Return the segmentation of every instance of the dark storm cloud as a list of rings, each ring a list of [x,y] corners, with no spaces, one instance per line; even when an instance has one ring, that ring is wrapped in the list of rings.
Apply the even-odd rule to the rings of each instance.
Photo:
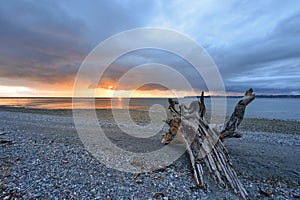
[[[50,83],[64,80],[69,78],[74,75],[78,68],[79,64],[87,50],[86,46],[84,46],[84,39],[82,35],[83,23],[70,17],[55,3],[39,1],[30,2],[16,1],[8,1],[0,5],[0,28],[1,26],[0,37],[1,44],[0,53],[0,71],[1,77],[23,79],[31,79]]]
[[[291,94],[295,94],[300,93],[300,72],[299,68],[300,52],[300,39],[299,35],[300,19],[300,11],[297,7],[297,1],[292,1],[285,3],[278,1],[262,1],[258,2],[250,1],[232,1],[225,3],[217,3],[213,1],[207,4],[203,3],[188,2],[184,4],[175,1],[167,5],[167,9],[161,3],[162,11],[157,16],[154,24],[163,24],[167,27],[188,33],[203,45],[208,51],[217,65],[222,75],[227,91],[236,92],[240,92],[250,87],[254,87],[259,92],[266,94],[274,93]],[[134,56],[130,56],[118,65],[128,68],[144,62],[156,62],[168,65],[173,67],[183,74],[190,80],[194,87],[200,90],[206,89],[205,83],[188,63],[184,63],[179,59],[161,52],[153,51],[143,52]],[[120,77],[122,74],[114,73],[111,79]],[[174,15],[174,13],[180,13],[180,15]]]
[[[147,25],[147,21],[154,15],[153,10],[155,6],[155,2],[146,0],[136,0],[138,1],[126,0],[121,1],[117,0],[92,0],[88,2],[83,0],[79,0],[72,4],[68,1],[59,1],[64,10],[72,16],[84,20],[86,27],[85,33],[86,37],[90,44],[94,47],[107,38],[113,35],[126,30],[134,28],[143,27]]]
[[[68,81],[73,81],[76,73],[82,61],[92,48],[100,42],[115,33],[138,26],[140,20],[147,16],[142,13],[132,16],[127,14],[139,8],[136,8],[144,3],[141,1],[130,7],[126,4],[118,4],[118,1],[92,1],[88,3],[84,1],[69,2],[65,1],[15,1],[13,0],[0,4],[0,41],[1,45],[0,52],[0,78],[13,78],[17,81],[23,79],[39,81],[46,83],[52,83]],[[6,84],[1,82],[0,84]]]
[[[99,83],[98,87],[102,88],[106,88],[114,82],[119,79],[129,71],[133,68],[146,64],[154,65],[156,64],[160,64],[171,67],[177,71],[187,79],[190,83],[194,89],[200,90],[206,90],[207,88],[204,81],[200,75],[197,71],[188,61],[181,57],[170,52],[158,49],[153,49],[148,49],[135,50],[120,57],[109,66],[102,77]],[[160,90],[165,90],[165,88],[157,84],[150,84],[139,89],[144,90],[150,90],[150,88]],[[135,78],[140,79],[145,79],[144,75],[145,76],[160,76],[160,71],[153,71],[143,75],[141,74]],[[178,88],[185,89],[180,87],[179,83],[176,82],[176,79],[171,79],[171,74],[168,76],[161,76],[165,80],[170,79],[169,82],[173,82],[174,87],[180,89]],[[130,82],[119,89],[130,89],[131,86],[135,84],[134,81]]]
[[[141,27],[152,26],[174,29],[190,36],[204,46],[213,58],[222,74],[228,92],[240,92],[251,86],[259,93],[280,93],[295,94],[300,93],[300,10],[298,1],[227,1],[222,2],[213,0],[207,1],[182,1],[178,0],[170,1],[103,1],[33,1],[11,0],[0,4],[0,85],[22,84],[22,80],[26,80],[26,86],[30,85],[31,80],[45,83],[72,82],[82,61],[89,52],[100,42],[112,35],[128,29]],[[114,84],[120,77],[134,66],[147,63],[159,63],[173,67],[190,81],[194,88],[201,90],[206,89],[204,81],[196,72],[190,64],[183,59],[166,52],[145,50],[124,56],[112,64],[100,81],[104,88]],[[155,85],[148,85],[141,89],[165,89]],[[156,76],[155,71],[148,76]]]
[[[228,47],[218,48],[211,48],[209,51],[222,72],[227,88],[234,91],[240,91],[242,86],[244,89],[250,86],[255,87],[262,92],[281,93],[300,92],[300,86],[299,82],[300,72],[299,68],[300,52],[300,45],[300,11],[288,15],[283,19],[277,22],[273,29],[264,35],[259,34],[255,37]]]

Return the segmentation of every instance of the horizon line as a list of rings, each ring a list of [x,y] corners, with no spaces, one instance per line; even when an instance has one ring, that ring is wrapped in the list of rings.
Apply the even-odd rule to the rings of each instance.
[[[66,98],[87,99],[91,99],[96,98],[94,99],[101,98],[119,99],[140,98],[140,99],[147,98],[165,98],[163,99],[170,98],[196,98],[201,96],[195,95],[197,96],[192,96],[174,97],[166,97],[162,96],[160,97],[147,97],[149,96],[143,97],[81,97],[63,96],[0,96],[0,98]],[[266,95],[257,95],[255,96],[259,98],[262,97],[300,97],[300,94],[295,95],[291,94],[268,94]],[[232,97],[234,98],[243,97],[243,95],[224,95],[226,96],[218,95],[203,95],[206,97]]]

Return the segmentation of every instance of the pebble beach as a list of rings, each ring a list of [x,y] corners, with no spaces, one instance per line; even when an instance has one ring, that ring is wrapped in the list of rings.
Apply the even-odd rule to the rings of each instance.
[[[1,140],[0,153],[0,199],[7,199],[241,199],[241,197],[229,189],[227,190],[214,185],[212,180],[208,179],[210,187],[206,190],[195,188],[190,162],[186,153],[172,164],[159,170],[139,174],[117,171],[106,166],[93,157],[85,148],[78,136],[73,121],[71,110],[50,110],[0,107],[0,136]],[[249,199],[300,199],[300,122],[296,121],[272,120],[268,119],[246,118],[242,123],[240,128],[244,135],[239,139],[228,139],[224,143],[228,150],[235,170],[249,194]],[[156,135],[144,141],[142,145],[133,138],[119,140],[121,131],[116,126],[109,111],[104,109],[98,117],[100,123],[110,134],[109,138],[121,147],[143,151],[164,147],[161,143],[161,135]],[[138,122],[147,121],[147,112],[135,110],[130,114]]]

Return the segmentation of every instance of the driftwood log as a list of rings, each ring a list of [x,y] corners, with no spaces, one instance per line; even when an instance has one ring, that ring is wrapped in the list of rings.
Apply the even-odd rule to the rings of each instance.
[[[255,97],[255,95],[252,88],[250,88],[250,89],[246,91],[244,97],[240,99],[236,106],[235,107],[234,111],[231,116],[226,122],[224,125],[223,130],[222,130],[220,135],[220,139],[223,140],[227,138],[233,138],[231,137],[237,138],[242,137],[242,132],[241,134],[238,130],[238,127],[242,121],[244,116],[245,110],[247,105],[253,101]]]
[[[182,104],[176,109],[178,102],[171,99],[169,99],[169,110],[173,118],[166,121],[170,128],[168,132],[163,135],[162,143],[169,144],[175,137],[180,137],[184,143],[192,165],[195,182],[197,187],[207,188],[204,176],[209,174],[217,184],[227,189],[231,187],[235,193],[239,193],[243,199],[247,199],[248,195],[246,191],[237,176],[230,161],[229,154],[222,141],[227,138],[233,137],[237,138],[243,135],[237,130],[244,116],[246,106],[255,98],[255,94],[253,94],[253,90],[250,88],[245,94],[243,98],[239,100],[231,116],[219,130],[210,128],[209,124],[205,121],[204,117],[205,113],[204,95],[203,91],[199,101],[193,101],[188,108]]]

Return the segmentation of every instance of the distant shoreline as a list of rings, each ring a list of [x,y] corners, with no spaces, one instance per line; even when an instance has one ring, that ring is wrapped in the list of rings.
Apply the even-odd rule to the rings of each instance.
[[[94,97],[96,98],[88,97],[77,97],[74,99],[120,99],[118,98],[125,99],[161,99],[176,98],[174,97]],[[73,99],[73,97],[0,97],[0,99]],[[256,98],[300,98],[300,95],[256,95]],[[205,98],[241,98],[244,96],[221,96],[215,95],[217,96],[205,96]],[[197,98],[201,96],[199,96],[185,96],[181,98]]]
[[[147,111],[154,105],[160,105],[166,109],[169,107],[167,98],[143,98],[121,99],[98,98],[94,99],[75,99],[75,101],[71,98],[44,98],[0,98],[0,107],[2,106],[7,109],[13,108],[26,109],[34,109],[38,112],[39,109],[60,110],[85,109],[113,109],[117,110],[119,109],[142,110]],[[295,96],[292,98],[285,97],[285,98],[267,98],[263,98],[263,96],[258,96],[255,101],[249,105],[249,108],[247,108],[245,117],[250,118],[259,118],[274,119],[293,120],[300,121],[300,114],[297,108],[299,104],[299,98]],[[214,115],[217,116],[231,115],[234,108],[240,97],[229,98],[214,98],[206,97],[205,102],[208,116],[212,111],[212,105],[216,108]],[[179,102],[189,106],[191,101],[195,99],[195,98],[185,98],[179,99]],[[224,110],[226,107],[226,113],[222,113],[222,109]]]
[[[257,95],[254,97],[259,98],[300,98],[300,95]],[[205,98],[213,98],[211,97],[216,98],[241,98],[244,96],[205,96]],[[198,98],[201,96],[186,96],[183,98]]]
[[[240,126],[240,130],[244,131],[259,132],[270,132],[274,133],[295,134],[300,134],[300,122],[296,120],[276,119],[259,118],[255,118],[245,117]],[[0,112],[22,113],[42,115],[58,116],[63,117],[73,117],[73,109],[50,109],[32,108],[16,107],[0,106]],[[148,111],[144,110],[131,109],[130,112],[131,116],[136,120],[142,123],[148,121],[149,119]],[[114,121],[112,114],[111,109],[95,109],[99,120],[106,120],[108,119]],[[218,117],[213,117],[215,121],[212,123],[219,123]],[[87,111],[92,109],[77,109],[80,110]],[[125,109],[119,109],[119,111],[123,111]]]

